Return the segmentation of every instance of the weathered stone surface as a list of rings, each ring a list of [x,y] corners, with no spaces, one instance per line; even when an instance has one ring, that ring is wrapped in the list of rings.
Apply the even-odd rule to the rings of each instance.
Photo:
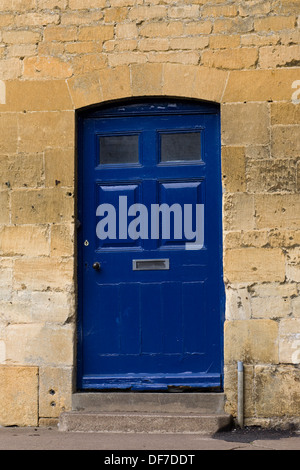
[[[47,149],[45,152],[45,185],[48,187],[62,187],[64,186],[73,188],[75,179],[75,157],[73,148],[58,148],[56,149]]]
[[[71,110],[73,107],[66,82],[63,80],[11,80],[6,82],[6,104],[1,106],[0,111],[44,111]]]
[[[300,195],[296,194],[259,194],[255,196],[256,223],[258,228],[281,229],[299,229],[300,225]]]
[[[299,369],[292,366],[279,366],[257,365],[255,368],[255,403],[256,413],[258,417],[270,417],[299,416],[300,402],[300,373]]]
[[[46,290],[48,288],[66,289],[72,287],[73,283],[73,260],[65,260],[61,261],[53,258],[35,258],[27,259],[16,259],[14,266],[14,277],[15,287],[20,288],[24,287],[34,289]]]
[[[280,320],[279,329],[279,359],[280,363],[296,364],[300,364],[300,318],[285,318]]]
[[[248,160],[247,165],[247,188],[249,192],[295,192],[297,183],[296,161],[287,158],[281,159],[277,158],[275,159],[271,159],[265,160],[261,159],[257,160],[256,159]]]
[[[37,153],[35,154],[24,154],[2,155],[0,157],[0,166],[2,170],[2,177],[0,182],[0,186],[2,189],[31,188],[37,188],[42,186],[44,181],[43,176],[44,171],[43,164],[44,157],[42,153]]]
[[[267,104],[263,103],[245,103],[243,104],[227,104],[222,106],[222,141],[223,145],[241,145],[266,144],[269,140],[269,116]]]
[[[224,274],[226,279],[230,282],[242,283],[255,282],[266,282],[279,281],[283,282],[285,279],[285,264],[284,255],[281,249],[275,248],[271,249],[265,248],[242,248],[229,250],[225,253],[224,262]]]
[[[72,385],[73,380],[72,368],[50,367],[41,367],[39,374],[39,417],[54,417],[58,418],[62,412],[67,411],[71,409]]]
[[[286,258],[287,262],[286,271],[287,279],[293,281],[300,282],[300,247],[298,246],[299,247],[292,248],[287,251]]]
[[[256,101],[266,102],[267,101],[281,101],[283,100],[290,101],[293,92],[292,85],[294,81],[299,80],[299,68],[284,68],[286,69],[266,70],[260,70],[260,69],[240,71],[232,71],[230,73],[223,99],[224,102],[233,102]]]
[[[146,64],[144,65],[132,65],[131,70],[131,75],[132,93],[134,96],[153,95],[162,95],[163,68],[161,64]]]
[[[265,363],[278,364],[278,325],[276,321],[270,320],[251,320],[225,321],[224,337],[225,341],[224,350],[224,359],[226,364],[238,361],[243,361],[248,364],[251,363]]]
[[[51,226],[51,255],[59,257],[62,256],[74,256],[74,225],[64,225],[56,224]]]
[[[271,149],[273,157],[300,157],[300,125],[294,125],[292,126],[274,126],[272,130],[272,147]]]
[[[246,190],[246,175],[245,152],[243,147],[224,147],[222,150],[222,171],[223,185],[227,192],[242,192]]]
[[[243,193],[236,193],[234,194],[229,194],[224,196],[223,200],[224,220],[223,222],[225,231],[240,230],[251,230],[255,228],[254,195]]]
[[[103,98],[100,82],[100,75],[99,71],[93,71],[83,75],[75,76],[67,80],[68,85],[71,97],[75,108],[80,108],[91,104],[98,103],[102,102]]]
[[[0,415],[0,425],[5,426],[36,426],[38,423],[38,368],[27,366],[12,366],[0,365],[0,396],[1,400]]]
[[[75,123],[73,111],[64,111],[58,112],[55,111],[51,112],[34,112],[18,114],[19,144],[19,151],[27,153],[41,152],[50,147],[55,148],[72,148],[74,144],[74,137]],[[15,126],[17,123],[15,120]]]
[[[73,325],[64,325],[66,326],[47,324],[33,323],[27,324],[12,324],[7,327],[6,340],[6,351],[7,361],[12,361],[16,363],[34,365],[59,367],[62,366],[72,366],[73,362],[73,349],[74,329]]]
[[[52,189],[50,188],[44,189],[45,188],[37,190],[24,190],[14,191],[11,196],[11,200],[12,222],[15,224],[41,224],[65,222],[72,222],[74,215],[74,201],[73,194],[66,188],[58,188]]]
[[[48,236],[48,228],[44,226],[25,225],[4,226],[2,230],[0,228],[0,253],[13,256],[19,254],[30,256],[47,256],[50,252],[50,244]]]

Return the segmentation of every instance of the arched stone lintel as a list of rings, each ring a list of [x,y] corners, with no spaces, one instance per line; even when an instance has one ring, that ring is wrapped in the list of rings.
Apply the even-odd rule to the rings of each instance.
[[[94,104],[124,98],[147,96],[168,96],[194,98],[219,103],[267,102],[274,101],[291,101],[293,90],[292,86],[295,80],[299,79],[300,67],[273,70],[267,69],[240,70],[228,71],[207,67],[178,64],[145,63],[104,69],[80,76],[73,77],[67,80],[70,94],[74,108],[77,109]]]
[[[71,78],[67,81],[74,108],[77,109],[98,103],[110,101],[125,98],[147,96],[171,96],[192,98],[221,103],[228,78],[228,72],[211,68],[188,65],[147,63],[149,64],[139,64],[105,69],[84,75]]]

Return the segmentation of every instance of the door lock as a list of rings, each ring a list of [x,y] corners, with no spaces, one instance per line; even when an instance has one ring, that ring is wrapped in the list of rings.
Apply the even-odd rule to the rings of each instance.
[[[99,271],[101,270],[101,264],[98,262],[94,262],[92,266],[94,270]]]

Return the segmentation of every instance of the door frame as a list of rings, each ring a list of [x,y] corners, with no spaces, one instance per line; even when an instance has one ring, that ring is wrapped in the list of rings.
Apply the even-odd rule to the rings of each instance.
[[[83,244],[81,225],[83,210],[83,186],[82,167],[84,152],[82,134],[82,128],[84,120],[92,114],[105,111],[120,105],[136,105],[144,103],[148,105],[152,102],[170,102],[186,104],[192,103],[198,105],[197,113],[216,113],[217,108],[219,108],[218,115],[219,140],[218,145],[219,153],[217,157],[219,177],[220,183],[216,189],[219,194],[218,201],[219,201],[218,208],[219,242],[220,246],[219,253],[219,280],[217,288],[219,292],[220,302],[220,320],[219,325],[220,329],[219,333],[220,341],[221,383],[220,392],[224,387],[224,334],[225,310],[225,287],[223,277],[223,234],[222,179],[221,156],[221,134],[220,107],[218,103],[210,102],[191,98],[148,96],[140,98],[127,98],[96,104],[82,108],[76,111],[75,116],[76,121],[75,125],[76,131],[76,162],[75,167],[77,179],[76,182],[76,219],[75,223],[76,229],[75,239],[76,253],[75,252],[76,268],[76,288],[77,310],[76,349],[75,354],[76,381],[75,390],[82,390],[78,385],[82,376],[82,325],[84,310],[84,301],[82,292],[83,254],[82,248]],[[102,390],[96,390],[101,393]]]

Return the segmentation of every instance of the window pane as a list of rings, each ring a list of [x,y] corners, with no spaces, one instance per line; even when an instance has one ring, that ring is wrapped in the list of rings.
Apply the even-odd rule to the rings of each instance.
[[[138,135],[119,135],[117,136],[110,136],[100,137],[100,164],[119,164],[134,163],[138,163],[139,159],[138,149],[139,139]]]
[[[176,161],[182,161],[201,160],[201,132],[189,132],[187,133],[161,134],[161,161],[165,162]]]

